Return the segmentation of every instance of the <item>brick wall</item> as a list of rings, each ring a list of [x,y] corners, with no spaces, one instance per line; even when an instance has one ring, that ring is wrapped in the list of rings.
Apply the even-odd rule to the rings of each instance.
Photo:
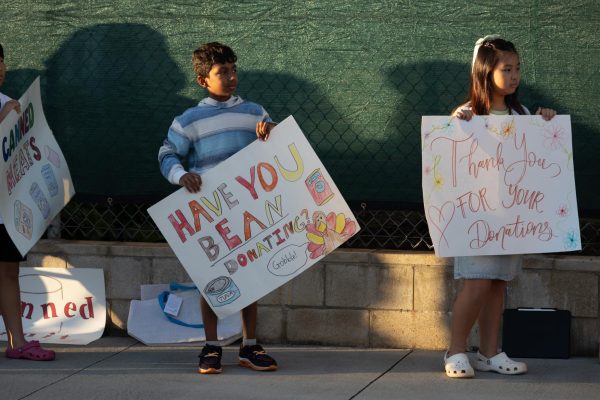
[[[258,335],[263,342],[344,346],[444,349],[449,341],[450,308],[460,284],[452,277],[452,259],[439,258],[430,253],[341,249],[336,251],[304,273],[260,300]],[[191,280],[166,244],[59,241],[43,240],[30,252],[26,266],[102,268],[105,272],[108,307],[107,334],[121,334],[125,332],[130,299],[139,298],[139,288],[141,284],[184,282]],[[508,288],[507,307],[553,307],[570,310],[572,314],[571,346],[573,355],[597,355],[600,326],[599,303],[600,259],[594,257],[535,255],[525,257],[524,271]],[[475,329],[469,343],[477,346]]]

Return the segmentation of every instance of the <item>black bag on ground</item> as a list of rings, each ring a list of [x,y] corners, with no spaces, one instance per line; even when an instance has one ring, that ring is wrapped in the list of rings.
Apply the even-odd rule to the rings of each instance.
[[[502,348],[510,357],[535,358],[570,358],[570,338],[571,316],[569,311],[550,308],[518,308],[504,310],[502,337]]]

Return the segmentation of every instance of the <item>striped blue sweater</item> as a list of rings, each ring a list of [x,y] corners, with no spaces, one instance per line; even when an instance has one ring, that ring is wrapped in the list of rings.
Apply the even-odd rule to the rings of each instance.
[[[179,179],[187,172],[182,163],[186,160],[188,171],[200,175],[245,147],[256,139],[256,123],[262,121],[272,121],[263,107],[255,103],[244,101],[237,95],[224,102],[220,102],[210,98],[203,99],[198,105],[187,110],[181,115],[175,118],[169,129],[167,137],[158,151],[158,159],[161,172],[172,184],[179,184]]]

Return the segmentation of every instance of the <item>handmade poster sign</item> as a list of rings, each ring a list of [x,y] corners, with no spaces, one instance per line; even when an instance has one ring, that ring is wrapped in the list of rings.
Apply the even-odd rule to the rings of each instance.
[[[436,256],[454,256],[487,255],[575,251],[581,248],[573,166],[570,116],[560,115],[547,122],[539,116],[476,116],[469,122],[446,116],[424,116],[422,120],[422,155],[424,208]]]
[[[21,267],[19,279],[21,292],[21,304],[23,328],[26,340],[36,340],[45,343],[85,345],[101,337],[104,330],[106,319],[106,307],[103,269],[75,268],[31,268]],[[1,318],[0,321],[0,341],[7,341],[7,335]]]
[[[40,238],[52,220],[69,201],[75,193],[67,163],[46,121],[42,107],[39,76],[19,100],[21,107],[22,115],[12,112],[0,123],[0,138],[2,149],[2,156],[0,163],[0,212],[9,235],[22,255],[26,254]]]
[[[195,195],[182,188],[147,210],[190,276],[220,319],[242,309],[298,275],[353,236],[359,229],[357,222],[336,186],[292,117],[289,117],[274,128],[267,142],[256,141],[251,144],[202,176],[202,190]]]

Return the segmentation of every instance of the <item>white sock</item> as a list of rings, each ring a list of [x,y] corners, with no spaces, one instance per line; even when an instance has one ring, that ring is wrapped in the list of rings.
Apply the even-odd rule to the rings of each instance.
[[[241,344],[245,347],[246,346],[252,346],[257,344],[257,343],[256,339],[251,339],[243,338],[243,344]]]
[[[218,346],[220,347],[219,341],[206,341],[206,343],[207,345]]]

